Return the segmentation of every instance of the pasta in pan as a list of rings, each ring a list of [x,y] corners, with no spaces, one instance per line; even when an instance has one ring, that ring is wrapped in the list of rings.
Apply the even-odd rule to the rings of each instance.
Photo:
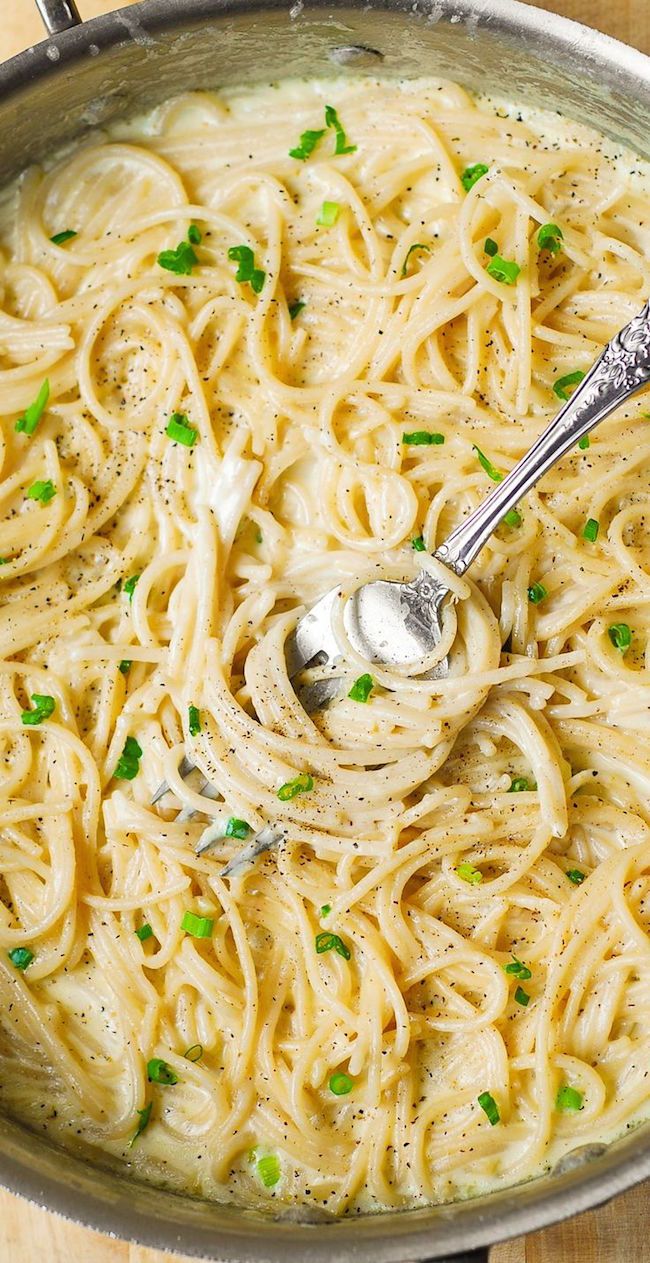
[[[0,1083],[4,1107],[67,1144],[105,1151],[151,1180],[251,1206],[302,1204],[337,1214],[447,1200],[531,1177],[577,1147],[611,1140],[647,1113],[650,1036],[649,437],[641,396],[567,457],[501,526],[466,580],[455,579],[438,658],[450,657],[442,679],[363,662],[341,638],[343,691],[327,709],[308,715],[288,678],[283,646],[301,611],[337,583],[348,593],[370,578],[408,579],[526,449],[608,340],[650,293],[648,171],[640,161],[573,122],[470,96],[449,82],[293,82],[222,97],[192,93],[84,143],[45,171],[29,170],[4,201],[1,226],[0,741]],[[224,867],[267,824],[280,825],[280,844],[224,876]],[[183,780],[183,757],[199,768]]]

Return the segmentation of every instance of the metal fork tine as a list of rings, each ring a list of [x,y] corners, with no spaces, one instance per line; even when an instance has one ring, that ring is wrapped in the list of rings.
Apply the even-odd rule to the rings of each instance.
[[[208,779],[204,778],[197,787],[195,792],[210,800],[216,800],[221,796],[220,792]],[[190,807],[184,807],[176,818],[176,823],[183,823],[192,819],[199,813],[199,809]]]
[[[196,766],[191,760],[184,756],[179,766],[179,774],[182,779],[186,779]],[[155,805],[170,789],[169,783],[165,781],[157,789],[151,800],[151,806]]]

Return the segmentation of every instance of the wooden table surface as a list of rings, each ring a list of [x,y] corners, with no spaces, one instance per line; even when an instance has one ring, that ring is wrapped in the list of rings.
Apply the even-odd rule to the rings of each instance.
[[[604,1207],[547,1230],[492,1248],[489,1263],[650,1263],[650,1184],[644,1184]],[[0,1263],[104,1263],[191,1263],[187,1258],[110,1240],[37,1208],[0,1190]],[[650,53],[650,0],[537,0],[539,6],[583,21]],[[0,61],[43,37],[33,0],[0,0]],[[77,0],[84,18],[118,8],[117,0]]]

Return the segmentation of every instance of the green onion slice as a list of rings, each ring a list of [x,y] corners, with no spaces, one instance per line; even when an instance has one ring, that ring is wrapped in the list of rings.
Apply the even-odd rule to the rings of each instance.
[[[337,1072],[332,1075],[329,1080],[329,1087],[331,1092],[337,1096],[343,1096],[349,1094],[352,1090],[354,1086],[354,1080],[346,1072]]]
[[[297,300],[288,306],[289,315],[291,320],[295,320],[300,313],[306,306],[306,302],[301,300]]]
[[[497,1104],[492,1095],[487,1091],[481,1093],[477,1099],[479,1105],[486,1115],[491,1125],[494,1126],[500,1122],[500,1116]]]
[[[325,128],[317,130],[310,129],[303,132],[300,137],[299,144],[289,150],[289,156],[299,160],[304,161],[311,155],[326,132]]]
[[[315,785],[312,776],[307,773],[301,773],[292,780],[284,784],[278,789],[277,794],[278,798],[282,801],[290,801],[300,794],[311,791]]]
[[[118,669],[123,675],[127,675],[130,670],[132,666],[132,660],[128,660],[124,659],[118,663]]]
[[[350,960],[351,956],[350,950],[339,935],[327,931],[323,931],[316,935],[315,941],[316,953],[321,954],[333,950],[346,960]]]
[[[618,623],[610,626],[608,630],[609,638],[613,646],[617,649],[624,655],[631,644],[633,632],[627,623]]]
[[[247,245],[231,246],[228,251],[228,259],[239,264],[234,279],[241,284],[249,283],[254,293],[258,294],[262,291],[266,277],[266,272],[255,266],[254,251]]]
[[[489,171],[489,165],[479,162],[466,167],[461,176],[461,181],[464,188],[467,192]]]
[[[566,871],[566,875],[569,881],[576,885],[579,885],[583,883],[586,877],[585,873],[578,869],[570,869]]]
[[[139,771],[139,766],[143,751],[135,738],[129,736],[126,740],[122,753],[119,757],[113,776],[117,779],[132,780],[136,777]]]
[[[325,110],[325,120],[327,128],[333,128],[336,136],[335,147],[335,156],[349,154],[356,151],[357,145],[348,145],[346,134],[334,107],[326,105]]]
[[[183,1058],[193,1063],[199,1062],[203,1055],[203,1047],[200,1043],[196,1043],[188,1048],[183,1054]]]
[[[515,1002],[523,1007],[527,1007],[530,997],[526,991],[522,987],[518,986],[515,991],[514,996]]]
[[[558,398],[563,401],[567,401],[569,397],[568,391],[573,387],[580,383],[585,377],[585,373],[579,370],[577,370],[564,376],[556,381],[553,386],[553,391]]]
[[[31,436],[35,431],[49,401],[50,391],[49,379],[45,379],[41,386],[37,396],[15,423],[15,431]]]
[[[150,1121],[153,1102],[149,1102],[142,1110],[136,1110],[139,1120],[134,1134],[129,1142],[129,1148],[131,1148],[140,1135],[145,1131]]]
[[[521,271],[521,267],[514,260],[506,260],[496,253],[486,266],[486,270],[489,275],[498,282],[510,286],[514,286]]]
[[[414,551],[419,552],[425,551],[426,546],[422,535],[420,535],[411,539],[411,545]]]
[[[145,942],[154,935],[153,928],[149,923],[145,923],[140,928],[136,929],[135,934],[141,942]]]
[[[186,911],[183,916],[181,923],[181,929],[186,933],[195,938],[208,938],[212,935],[214,924],[214,919],[206,916],[201,916],[190,911]]]
[[[538,245],[541,250],[547,250],[552,254],[558,253],[562,250],[563,234],[561,229],[558,225],[551,223],[546,223],[540,227],[537,236]]]
[[[432,248],[428,245],[423,243],[413,243],[410,247],[405,257],[401,272],[401,276],[404,277],[407,275],[411,255],[417,252],[425,252],[430,253]]]
[[[472,885],[476,885],[481,883],[483,879],[483,873],[468,862],[462,862],[457,865],[455,870],[458,876],[464,881]]]
[[[147,1068],[147,1074],[150,1081],[166,1086],[171,1086],[177,1084],[179,1080],[178,1076],[172,1068],[162,1059],[158,1058],[154,1058],[148,1061]]]
[[[56,702],[54,698],[48,695],[34,694],[31,697],[35,709],[21,712],[21,720],[23,725],[28,726],[34,726],[38,725],[45,720],[51,717],[55,710]]]
[[[16,969],[22,972],[27,969],[34,959],[34,954],[28,947],[18,947],[8,951],[7,955],[10,961]]]
[[[495,467],[489,459],[481,450],[477,445],[473,445],[473,449],[476,454],[480,464],[490,479],[496,483],[503,482],[504,475],[498,470]]]
[[[57,246],[61,246],[78,235],[77,231],[69,229],[58,232],[50,237],[50,241]]]
[[[166,435],[174,441],[188,447],[192,447],[196,441],[198,435],[198,431],[190,425],[188,418],[185,414],[175,412],[171,416],[165,431]]]
[[[324,201],[315,223],[320,226],[329,227],[333,226],[337,221],[342,207],[337,202]]]
[[[526,777],[516,777],[511,780],[511,784],[507,792],[511,793],[528,792],[534,788]]]
[[[331,904],[325,904],[321,906],[319,913],[320,917],[323,918],[327,917],[331,912]]]
[[[528,599],[531,604],[540,604],[548,595],[548,591],[543,584],[537,582],[528,587]]]
[[[202,234],[198,227],[194,224],[191,224],[188,230],[187,237],[188,241],[193,245],[197,245],[201,243],[202,239]]]
[[[27,497],[46,505],[54,498],[57,493],[57,489],[51,480],[37,480],[27,489]]]
[[[583,528],[582,533],[583,538],[592,543],[596,542],[599,532],[599,521],[590,517]]]
[[[202,727],[199,709],[194,705],[190,704],[188,710],[188,725],[190,736],[196,736],[200,734],[202,730]]]
[[[193,269],[199,262],[191,241],[181,241],[174,249],[170,249],[160,252],[157,257],[157,262],[160,267],[177,275],[191,275]]]
[[[577,1112],[583,1108],[583,1094],[578,1090],[565,1083],[559,1089],[556,1098],[556,1109],[568,1112]]]
[[[277,1184],[281,1176],[281,1169],[279,1160],[276,1155],[270,1154],[257,1159],[256,1168],[259,1177],[264,1187],[270,1188]]]
[[[362,703],[367,703],[369,697],[374,687],[374,679],[370,674],[364,673],[355,681],[348,694],[349,699]]]
[[[445,436],[441,433],[425,431],[414,431],[412,432],[404,432],[402,435],[402,442],[408,446],[419,446],[442,445],[445,441]]]
[[[513,960],[508,964],[503,967],[506,974],[514,976],[522,981],[526,981],[532,977],[532,973],[530,969],[519,960],[513,956]]]
[[[489,237],[485,239],[484,248],[484,252],[490,257],[496,257],[498,254],[498,244],[491,238]]]
[[[123,591],[131,603],[132,601],[134,590],[141,576],[139,573],[131,576],[124,582]]]
[[[251,831],[251,826],[244,820],[233,817],[227,821],[225,832],[225,836],[242,840],[246,838]]]

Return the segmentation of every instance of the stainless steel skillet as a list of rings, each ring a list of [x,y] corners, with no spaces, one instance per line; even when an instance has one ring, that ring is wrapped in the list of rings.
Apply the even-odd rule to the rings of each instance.
[[[564,111],[650,157],[650,59],[572,23],[509,0],[213,0],[155,0],[79,25],[72,0],[37,0],[52,37],[0,68],[0,185],[28,163],[53,152],[91,127],[145,107],[182,89],[269,80],[285,75],[324,75],[349,71],[393,75],[447,75],[475,88]],[[449,1206],[375,1216],[342,1223],[301,1222],[295,1217],[273,1218],[208,1204],[142,1185],[104,1157],[73,1158],[7,1118],[0,1117],[0,1183],[50,1208],[105,1232],[203,1258],[272,1263],[405,1263],[409,1260],[485,1261],[488,1245],[509,1236],[531,1231],[601,1202],[650,1175],[650,1131],[647,1125],[603,1150],[577,1154],[561,1170],[520,1187]]]

